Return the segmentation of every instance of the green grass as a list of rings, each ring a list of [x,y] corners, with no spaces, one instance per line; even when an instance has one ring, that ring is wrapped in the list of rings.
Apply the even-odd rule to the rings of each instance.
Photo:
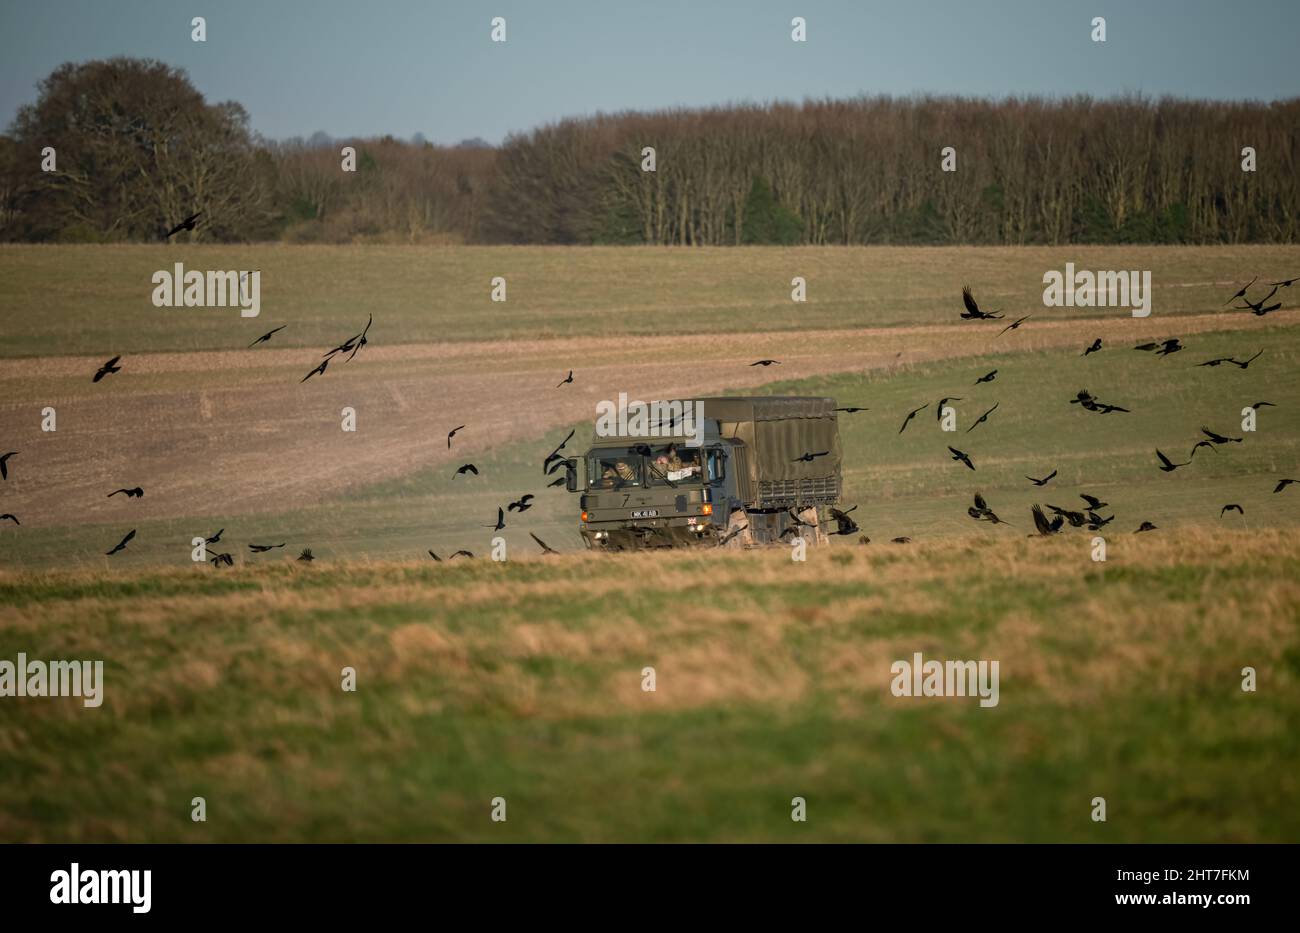
[[[1299,737],[1291,726],[1300,710],[1300,636],[1296,624],[1300,547],[1283,534],[1205,536],[1192,532],[1116,545],[1108,564],[1091,564],[1080,540],[847,550],[844,562],[823,551],[801,567],[777,553],[699,557],[685,554],[444,565],[356,565],[149,573],[113,583],[84,575],[3,576],[1,593],[24,617],[6,626],[6,644],[33,657],[102,657],[106,663],[105,706],[87,711],[72,700],[10,699],[0,705],[0,835],[7,840],[249,841],[1294,841],[1300,831]],[[1000,705],[982,710],[974,700],[898,699],[889,695],[890,662],[919,650],[928,658],[1000,659]],[[1240,667],[1258,667],[1260,692],[1240,691]],[[1090,821],[1092,797],[1107,797],[1109,822]],[[357,668],[358,692],[338,689],[343,665]],[[509,821],[490,822],[490,800],[507,798]],[[789,820],[793,796],[808,800],[808,823]],[[192,797],[206,797],[208,822],[189,821]],[[657,692],[638,689],[644,665],[657,667]],[[1014,579],[984,572],[987,563],[1017,570]]]
[[[0,246],[1,357],[59,354],[133,353],[160,350],[241,349],[271,327],[289,321],[276,346],[330,347],[375,313],[374,339],[385,344],[551,337],[726,333],[748,330],[793,330],[931,323],[957,320],[962,285],[970,284],[986,307],[1004,308],[1009,316],[1042,311],[1043,272],[1074,262],[1079,269],[1152,269],[1156,316],[1220,310],[1226,295],[1256,272],[1287,274],[1300,262],[1300,250],[1289,246],[1208,247],[846,248],[471,247],[297,246],[259,244],[255,246]],[[261,316],[242,320],[236,310],[154,308],[151,275],[180,261],[190,270],[261,270]],[[1057,308],[1053,317],[1111,316],[1112,309]],[[805,277],[809,296],[801,305],[790,301],[791,278]],[[508,302],[490,301],[491,281],[506,277]]]

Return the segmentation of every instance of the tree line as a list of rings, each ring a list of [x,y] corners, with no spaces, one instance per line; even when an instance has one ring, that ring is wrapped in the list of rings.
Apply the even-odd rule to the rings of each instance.
[[[444,146],[396,139],[268,141],[251,131],[246,112],[236,103],[207,104],[183,72],[159,62],[117,59],[62,66],[41,83],[37,101],[23,108],[0,143],[0,238],[29,241],[124,241],[156,239],[168,224],[197,209],[205,212],[198,239],[238,240],[714,245],[764,244],[983,244],[1296,242],[1300,229],[1300,98],[1270,103],[1125,99],[862,98],[608,114],[565,120],[508,137],[501,145]],[[355,149],[355,171],[344,171],[340,149]],[[54,149],[56,169],[43,160]]]

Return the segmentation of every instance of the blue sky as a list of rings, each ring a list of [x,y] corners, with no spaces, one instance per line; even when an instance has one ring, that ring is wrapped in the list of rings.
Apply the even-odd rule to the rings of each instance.
[[[183,68],[210,101],[236,99],[249,110],[254,130],[278,139],[322,130],[335,136],[421,133],[439,143],[480,136],[492,142],[560,117],[606,111],[872,94],[952,93],[996,96],[1136,93],[1229,99],[1276,99],[1300,95],[1296,64],[1300,30],[1300,0],[887,0],[592,0],[369,0],[75,0],[0,0],[0,126],[7,127],[19,106],[35,99],[35,84],[61,62],[124,55],[152,57]],[[489,42],[490,19],[498,14],[508,20],[508,43]],[[207,17],[208,42],[191,43],[189,21],[195,14]],[[808,20],[808,43],[790,42],[790,19],[798,15]],[[1107,43],[1089,41],[1091,18],[1107,17]]]

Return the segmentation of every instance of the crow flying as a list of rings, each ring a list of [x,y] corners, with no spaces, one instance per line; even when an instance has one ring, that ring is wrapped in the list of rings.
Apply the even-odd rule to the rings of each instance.
[[[1041,487],[1047,485],[1050,480],[1057,476],[1058,471],[1054,469],[1051,473],[1041,479],[1036,479],[1026,475],[1026,479],[1030,480],[1033,485]]]
[[[1006,326],[997,336],[999,337],[1011,330],[1018,329],[1021,324],[1029,319],[1033,315],[1027,315]]]
[[[327,357],[320,362],[320,364],[300,380],[300,384],[315,375],[324,373],[331,358]]]
[[[837,408],[833,410],[837,412],[854,413],[871,410],[869,408],[861,407],[846,407],[842,408]]]
[[[1262,401],[1254,403],[1249,407],[1257,411],[1262,407],[1277,407],[1275,404],[1267,401]]]
[[[11,513],[0,514],[0,521],[10,520],[16,525],[21,525],[21,523],[15,515]]]
[[[911,411],[906,417],[898,433],[901,435],[912,419],[918,413],[928,407],[928,402],[927,404]]]
[[[1257,302],[1253,302],[1247,297],[1243,297],[1244,306],[1233,306],[1240,310],[1250,310],[1257,316],[1263,316],[1280,308],[1281,302],[1265,307],[1265,303],[1277,292],[1278,287],[1274,286],[1270,292],[1264,298]]]
[[[571,430],[564,440],[547,456],[542,465],[545,473],[552,462],[556,460],[563,460],[564,458],[560,457],[559,453],[574,436],[576,430]]]
[[[993,381],[998,371],[997,368],[989,373],[977,379],[975,385],[976,385]]]
[[[136,530],[132,529],[123,539],[108,552],[106,552],[106,556],[110,556],[123,550],[127,545],[136,535]]]
[[[1102,339],[1097,337],[1090,346],[1086,348],[1082,355],[1084,357],[1098,351],[1102,348]]]
[[[277,327],[256,339],[254,342],[249,345],[250,348],[264,342],[267,342],[277,332],[284,329],[288,325],[282,325]]]
[[[1185,349],[1178,338],[1173,338],[1163,342],[1162,348],[1155,351],[1156,355],[1161,356],[1166,356],[1175,352]]]
[[[1289,287],[1297,281],[1300,281],[1300,277],[1290,279],[1272,283],[1268,283],[1269,285],[1284,288]]]
[[[457,476],[469,473],[478,476],[479,472],[475,465],[470,462],[459,467],[455,472],[453,479]]]
[[[1300,480],[1287,478],[1284,478],[1279,481],[1273,491],[1275,494],[1281,492],[1290,485],[1300,483]]]
[[[1084,500],[1090,510],[1099,510],[1108,507],[1109,503],[1104,502],[1093,496],[1086,494],[1079,494],[1079,497]]]
[[[224,531],[225,528],[221,529],[211,537],[205,538],[205,544],[213,544],[219,542]]]
[[[530,531],[529,534],[538,545],[542,548],[543,554],[557,554],[560,553],[551,548],[535,534]]]
[[[1213,444],[1222,444],[1230,442],[1242,443],[1243,438],[1233,438],[1220,435],[1203,426],[1201,431]]]
[[[461,556],[470,558],[474,558],[473,552],[465,549],[461,549],[452,554],[449,559],[453,559]]]
[[[466,425],[462,425],[457,427],[450,431],[447,435],[447,448],[450,449],[451,445],[451,440],[455,435],[459,431],[466,427]]]
[[[197,219],[202,215],[202,210],[191,215],[165,233],[162,239],[166,240],[175,234],[183,230],[192,231],[196,228]]]
[[[1149,521],[1143,521],[1136,530],[1135,533],[1150,531],[1158,529],[1156,528],[1158,527]]]
[[[1244,298],[1249,288],[1258,280],[1258,275],[1250,281],[1251,282],[1241,288],[1225,302],[1225,306],[1238,298]]]
[[[830,510],[831,516],[835,521],[837,525],[836,531],[827,534],[846,535],[854,533],[860,530],[855,521],[850,517],[850,513],[856,510],[859,506],[855,505],[847,510],[840,510],[832,507]]]
[[[1244,370],[1247,369],[1251,362],[1258,358],[1264,351],[1262,349],[1246,361],[1238,361],[1233,358],[1228,361],[1231,362]]]
[[[1164,472],[1172,472],[1178,468],[1188,465],[1191,461],[1190,460],[1184,463],[1175,463],[1167,458],[1159,449],[1156,449],[1156,454],[1161,463],[1160,469]]]
[[[1046,517],[1040,505],[1036,504],[1031,507],[1034,524],[1039,535],[1046,536],[1059,533],[1064,523],[1064,519],[1059,515],[1050,522]]]
[[[985,422],[990,414],[999,407],[1000,403],[999,402],[985,412],[974,422],[970,426],[965,433],[968,433],[980,424]]]
[[[1222,518],[1225,513],[1230,510],[1233,510],[1239,513],[1244,519],[1244,509],[1240,504],[1230,503],[1223,506],[1221,510],[1220,517]]]
[[[285,547],[285,543],[281,543],[276,545],[262,545],[251,543],[248,546],[251,552],[256,553],[260,553],[268,551],[272,549],[281,548]]]
[[[136,487],[132,488],[124,488],[118,489],[108,495],[110,498],[118,494],[126,494],[128,498],[133,498],[142,497],[144,494],[142,487]]]
[[[829,451],[823,451],[821,452],[806,452],[790,462],[811,462],[816,458],[829,455]]]
[[[494,530],[503,530],[505,526],[504,519],[505,510],[498,506],[498,517],[495,526],[483,526],[492,528]]]
[[[0,479],[7,480],[8,476],[8,470],[7,463],[10,458],[18,453],[17,451],[10,451],[1,456],[0,457]]]
[[[757,366],[762,366],[767,367],[775,364],[780,366],[780,361],[772,359],[762,359],[749,364],[750,367]]]
[[[223,565],[229,566],[233,566],[233,555],[226,553],[221,553],[215,554],[210,558],[210,560],[216,568]]]
[[[965,400],[961,397],[945,397],[939,401],[936,410],[936,421],[941,421],[943,410],[947,403],[951,401],[956,401]]]
[[[569,370],[567,377],[563,380],[556,386],[557,388],[561,387],[566,384],[572,384],[574,380],[574,375],[572,370]]]
[[[532,494],[525,494],[519,499],[508,504],[508,511],[515,511],[524,512],[532,507],[531,500],[536,497]]]
[[[960,315],[962,319],[970,320],[975,319],[983,320],[990,319],[999,319],[1004,316],[998,312],[985,312],[980,309],[974,299],[970,287],[965,285],[962,294],[965,309]]]
[[[107,375],[119,372],[122,368],[116,365],[122,356],[118,355],[104,363],[98,370],[93,377],[92,382],[97,383]]]
[[[427,549],[427,552],[430,556],[435,562],[441,562],[441,558],[431,549]]]
[[[315,559],[310,548],[304,548],[296,560],[310,562]]]
[[[954,455],[950,458],[955,461],[959,461],[963,463],[971,470],[976,470],[968,454],[958,450],[954,447],[948,446],[948,450]]]
[[[1215,450],[1213,443],[1208,440],[1200,440],[1194,445],[1189,454],[1189,461],[1193,459],[1196,451],[1201,448],[1206,448],[1212,451]]]

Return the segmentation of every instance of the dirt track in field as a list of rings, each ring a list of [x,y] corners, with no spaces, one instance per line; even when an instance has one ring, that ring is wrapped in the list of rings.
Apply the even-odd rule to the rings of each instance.
[[[1055,322],[1040,314],[1019,330],[998,339],[999,323],[821,331],[770,332],[672,337],[569,338],[531,341],[369,346],[351,362],[339,362],[302,385],[298,381],[321,357],[301,348],[126,355],[122,372],[93,385],[89,378],[103,358],[61,357],[0,361],[0,445],[21,452],[10,461],[4,510],[19,514],[26,525],[57,525],[118,519],[122,497],[105,498],[111,489],[140,485],[147,491],[131,513],[141,520],[279,511],[315,504],[370,484],[455,459],[460,463],[496,445],[539,438],[549,429],[592,418],[596,402],[626,392],[631,399],[686,397],[844,371],[899,368],[940,359],[1086,345],[1100,335],[1110,348],[1127,350],[1138,340],[1227,329],[1260,329],[1300,323],[1300,309],[1258,319],[1238,313],[1139,319],[1123,317]],[[344,406],[356,409],[357,432],[345,434],[339,426]],[[57,409],[57,432],[40,431],[41,408]],[[447,450],[446,432],[459,424],[467,425]],[[782,360],[781,366],[749,366],[761,357]],[[575,384],[555,386],[573,368]]]

